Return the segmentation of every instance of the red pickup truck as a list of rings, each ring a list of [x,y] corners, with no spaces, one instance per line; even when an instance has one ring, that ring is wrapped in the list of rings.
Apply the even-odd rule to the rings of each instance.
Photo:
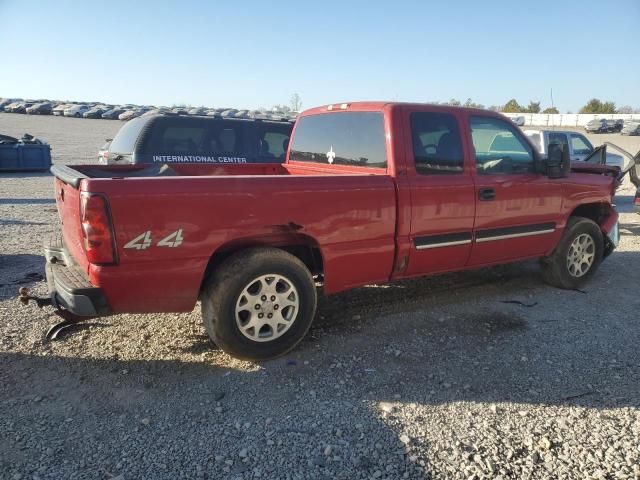
[[[326,295],[367,284],[539,258],[545,279],[560,288],[575,288],[592,275],[604,257],[613,251],[618,241],[618,215],[612,205],[618,169],[584,162],[571,166],[567,152],[558,146],[544,159],[516,126],[502,115],[484,110],[417,104],[365,102],[330,105],[305,111],[296,123],[285,164],[250,165],[54,166],[56,199],[63,233],[45,246],[46,266],[52,305],[69,316],[91,317],[122,313],[190,312],[200,299],[205,327],[215,344],[236,357],[259,360],[279,356],[293,348],[308,331],[315,314],[318,285]]]

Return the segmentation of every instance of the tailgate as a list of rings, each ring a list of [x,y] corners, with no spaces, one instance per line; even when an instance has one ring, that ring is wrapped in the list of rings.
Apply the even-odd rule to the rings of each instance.
[[[61,225],[63,239],[66,247],[76,262],[83,270],[87,271],[88,264],[83,245],[80,217],[80,181],[87,176],[67,166],[62,166],[56,165],[50,169],[55,178],[54,183],[56,202]]]

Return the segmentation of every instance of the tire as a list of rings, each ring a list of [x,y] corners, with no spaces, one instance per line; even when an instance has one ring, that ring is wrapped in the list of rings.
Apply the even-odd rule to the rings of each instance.
[[[201,307],[203,322],[212,341],[228,354],[241,359],[261,361],[282,356],[294,348],[304,337],[311,325],[316,310],[317,296],[313,277],[305,265],[296,257],[282,250],[274,248],[252,248],[237,253],[228,258],[216,269],[206,285],[201,296]],[[274,328],[266,322],[268,317],[281,320]],[[280,307],[285,302],[290,305]]]
[[[542,261],[542,272],[544,280],[548,283],[559,288],[568,289],[577,289],[587,281],[595,272],[602,261],[604,248],[604,239],[599,226],[591,220],[583,217],[570,217],[561,240],[552,254]],[[579,248],[584,250],[586,256],[581,256]],[[590,251],[592,260],[588,260]],[[573,255],[574,261],[568,259]],[[581,257],[585,262],[578,261]]]

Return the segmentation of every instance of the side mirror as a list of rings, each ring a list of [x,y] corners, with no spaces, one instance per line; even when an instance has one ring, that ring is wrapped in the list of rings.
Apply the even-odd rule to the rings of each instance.
[[[546,161],[546,173],[549,178],[564,178],[568,176],[571,169],[571,162],[569,154],[569,147],[567,144],[551,143],[548,146],[548,157]]]

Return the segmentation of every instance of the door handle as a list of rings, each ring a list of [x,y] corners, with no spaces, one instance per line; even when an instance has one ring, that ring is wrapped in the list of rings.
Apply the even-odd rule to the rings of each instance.
[[[495,189],[491,188],[483,188],[478,191],[478,198],[483,201],[490,201],[495,199],[496,195]]]

